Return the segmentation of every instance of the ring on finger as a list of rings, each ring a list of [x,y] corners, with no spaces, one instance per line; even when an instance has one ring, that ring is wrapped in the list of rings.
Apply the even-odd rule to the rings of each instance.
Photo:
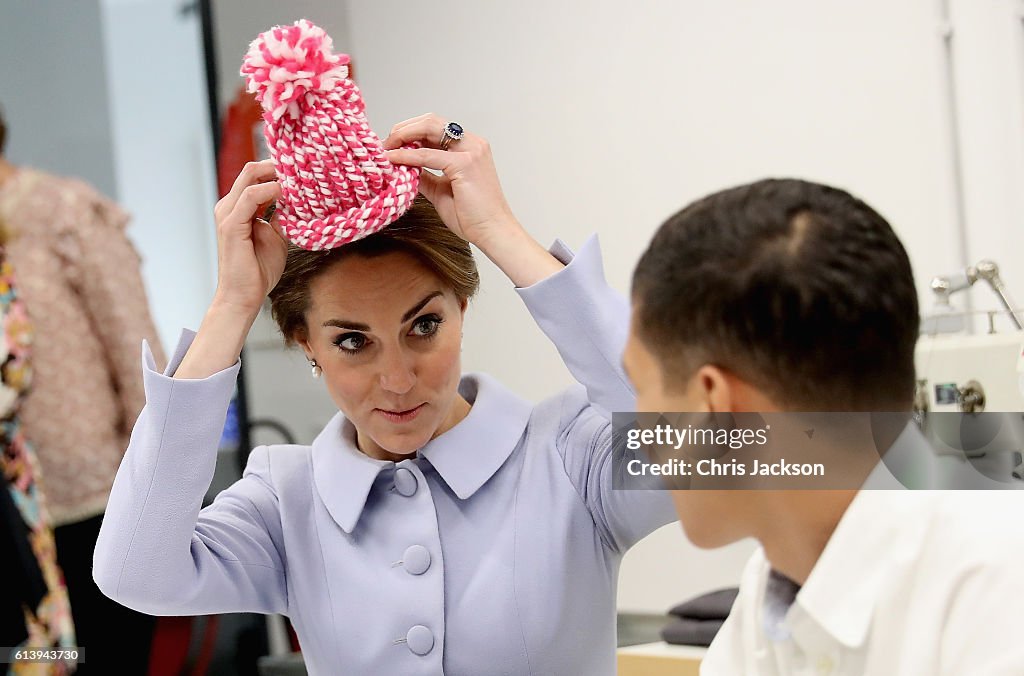
[[[448,122],[444,127],[439,145],[441,150],[447,150],[452,141],[457,141],[463,138],[465,133],[463,128],[459,123],[453,122]]]

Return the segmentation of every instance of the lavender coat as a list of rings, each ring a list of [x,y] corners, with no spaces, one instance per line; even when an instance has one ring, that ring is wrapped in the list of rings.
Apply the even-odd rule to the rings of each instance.
[[[239,365],[199,381],[171,379],[193,336],[184,334],[164,375],[156,372],[147,348],[143,360],[147,401],[115,480],[94,557],[94,578],[104,593],[126,606],[158,616],[239,612],[287,614],[296,629],[310,674],[613,674],[615,670],[617,574],[622,556],[637,541],[675,517],[668,493],[612,489],[612,450],[609,411],[634,409],[634,397],[619,363],[628,323],[628,304],[605,284],[597,239],[592,237],[575,257],[559,241],[551,251],[568,266],[546,280],[518,292],[579,383],[536,406],[521,399],[484,374],[464,375],[459,390],[473,406],[466,419],[422,448],[415,458],[395,463],[371,459],[356,450],[353,427],[339,412],[310,445],[256,447],[242,478],[201,510],[202,499],[213,477],[217,445]]]

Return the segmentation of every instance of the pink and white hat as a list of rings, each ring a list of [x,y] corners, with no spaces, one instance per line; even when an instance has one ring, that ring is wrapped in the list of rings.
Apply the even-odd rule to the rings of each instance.
[[[277,26],[259,35],[251,44],[240,71],[247,79],[248,91],[254,93],[264,109],[264,131],[282,190],[277,216],[287,238],[302,248],[314,251],[335,248],[381,230],[404,214],[416,198],[420,170],[390,163],[380,141],[368,125],[360,90],[349,78],[349,55],[332,53],[333,42],[324,30],[303,19],[290,26]]]

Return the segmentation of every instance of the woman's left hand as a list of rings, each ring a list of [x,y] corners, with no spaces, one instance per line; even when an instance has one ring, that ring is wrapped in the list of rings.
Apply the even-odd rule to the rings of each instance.
[[[488,141],[467,131],[460,140],[452,140],[447,150],[440,150],[439,146],[447,122],[436,114],[426,114],[396,124],[383,144],[392,163],[442,171],[444,175],[438,176],[428,171],[421,171],[420,190],[434,206],[448,227],[464,239],[483,248],[484,242],[520,227],[506,201],[496,172]],[[421,148],[405,148],[401,147],[416,142],[421,143]]]

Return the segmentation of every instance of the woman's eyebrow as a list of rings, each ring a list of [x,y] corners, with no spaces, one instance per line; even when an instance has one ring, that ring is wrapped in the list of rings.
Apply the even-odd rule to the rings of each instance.
[[[428,295],[403,315],[402,320],[403,323],[409,320],[415,315],[431,300],[435,297],[443,295],[441,291],[435,291]]]
[[[343,319],[330,319],[323,322],[322,327],[333,327],[350,330],[367,332],[370,331],[370,327],[366,324]]]
[[[368,324],[344,319],[329,319],[322,323],[322,327],[334,327],[348,330],[369,332],[371,330]],[[440,290],[433,292],[425,297],[403,315],[401,320],[403,323],[407,321],[417,314],[427,303],[435,297],[443,295]]]

